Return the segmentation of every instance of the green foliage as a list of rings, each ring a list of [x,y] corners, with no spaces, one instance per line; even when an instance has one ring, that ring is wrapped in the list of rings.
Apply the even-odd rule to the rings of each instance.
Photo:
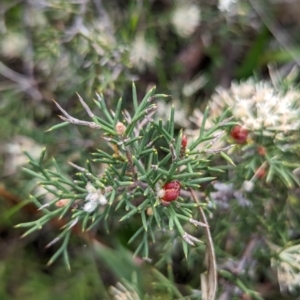
[[[168,230],[174,240],[180,235],[183,240],[183,248],[187,257],[188,250],[186,243],[193,245],[198,239],[185,232],[184,224],[188,222],[197,226],[205,225],[197,220],[197,207],[200,205],[204,207],[205,203],[200,204],[187,201],[190,197],[188,191],[191,187],[199,189],[200,184],[211,181],[214,177],[206,176],[211,155],[198,151],[191,151],[204,141],[214,140],[214,132],[219,128],[226,128],[226,123],[206,132],[201,129],[199,136],[189,150],[182,146],[182,132],[174,139],[174,110],[165,124],[161,121],[151,118],[157,107],[154,101],[167,95],[155,94],[153,87],[138,105],[135,86],[133,86],[134,111],[132,116],[126,111],[121,111],[121,99],[118,104],[115,112],[108,111],[104,102],[103,96],[98,95],[98,102],[102,115],[106,118],[95,117],[80,97],[82,103],[94,122],[81,121],[72,117],[57,105],[66,117],[60,117],[71,123],[86,125],[101,130],[102,138],[111,148],[111,152],[105,152],[100,149],[93,154],[93,165],[88,161],[85,168],[72,164],[77,170],[76,179],[72,180],[61,172],[58,165],[54,165],[55,169],[43,167],[43,162],[45,155],[45,149],[41,154],[40,158],[37,162],[27,153],[32,169],[24,168],[27,173],[39,179],[42,186],[55,197],[52,201],[44,204],[32,195],[32,200],[45,215],[33,222],[18,224],[17,227],[29,227],[23,237],[41,228],[54,218],[64,218],[67,213],[69,219],[53,242],[61,241],[61,246],[49,261],[51,265],[59,255],[63,255],[65,263],[69,267],[67,248],[72,228],[80,224],[82,231],[90,230],[96,226],[102,226],[109,231],[109,224],[111,216],[116,219],[116,212],[120,215],[119,222],[129,222],[133,218],[140,217],[140,226],[133,235],[128,242],[133,243],[138,239],[135,255],[140,254],[147,260],[149,256],[149,242],[155,243],[157,231]],[[167,182],[179,182],[184,193],[180,195],[176,202],[162,201],[163,196],[159,196],[159,189],[164,192],[163,187]],[[99,175],[96,163],[104,165],[102,173]],[[51,127],[51,131],[60,127]]]
[[[1,196],[0,248],[4,250],[0,261],[2,281],[0,298],[119,299],[211,299],[218,283],[218,298],[296,299],[300,283],[299,248],[299,87],[299,4],[295,1],[194,1],[80,1],[46,0],[40,1],[2,1],[0,5],[0,140]],[[233,131],[237,125],[247,130],[246,139]],[[61,269],[60,261],[65,262],[68,271]],[[62,123],[57,123],[57,114],[61,115]],[[84,121],[86,112],[92,120]],[[158,85],[158,93],[150,87]],[[149,91],[145,97],[140,93],[145,90]],[[130,84],[137,81],[138,89]],[[183,147],[185,136],[189,142]],[[20,229],[11,229],[17,223]],[[254,74],[256,79],[246,80]],[[24,164],[29,157],[30,166]]]

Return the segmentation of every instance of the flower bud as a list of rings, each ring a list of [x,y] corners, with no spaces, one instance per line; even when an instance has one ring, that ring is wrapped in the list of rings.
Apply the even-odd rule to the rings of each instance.
[[[183,135],[182,138],[181,142],[181,146],[184,148],[186,148],[187,144],[187,139],[186,135]]]
[[[169,189],[175,189],[180,190],[181,186],[179,181],[175,180],[172,181],[167,183],[162,187],[166,190]]]
[[[168,189],[164,191],[166,192],[165,193],[164,195],[161,199],[167,202],[171,202],[176,200],[179,196],[180,192],[180,190],[174,189]]]
[[[59,207],[64,207],[68,205],[70,203],[70,199],[62,199],[58,201],[55,203],[55,206],[61,208]]]
[[[246,143],[248,135],[248,130],[244,128],[243,128],[239,125],[237,125],[233,127],[230,134],[233,139],[239,144],[243,144]]]
[[[125,133],[126,127],[122,122],[118,122],[115,127],[115,129],[118,135],[121,136]]]
[[[257,150],[258,150],[258,154],[262,156],[266,155],[266,148],[262,146],[259,146]]]
[[[242,187],[243,187],[243,191],[244,190],[247,192],[252,192],[254,188],[254,183],[251,181],[247,180],[245,182],[244,180]]]
[[[158,196],[162,201],[166,202],[170,202],[174,201],[178,198],[180,194],[180,190],[181,186],[179,181],[175,180],[170,182],[169,182],[164,185],[163,188],[158,191]]]
[[[259,167],[255,173],[255,176],[260,179],[264,177],[266,174],[266,169],[261,167],[260,168]]]

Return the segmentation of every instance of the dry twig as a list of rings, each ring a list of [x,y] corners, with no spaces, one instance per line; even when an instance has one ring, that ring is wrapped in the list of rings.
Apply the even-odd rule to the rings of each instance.
[[[94,122],[83,121],[75,118],[70,115],[54,100],[53,101],[61,112],[63,113],[65,117],[61,116],[59,116],[61,119],[67,122],[78,125],[89,126],[90,128],[99,129],[102,127]],[[82,99],[79,101],[83,101]],[[86,108],[85,105],[84,108]],[[89,115],[89,112],[88,113]]]
[[[214,247],[209,226],[203,209],[199,205],[198,209],[200,214],[201,223],[202,221],[206,226],[203,227],[204,232],[206,239],[206,246],[207,244],[206,252],[206,261],[208,269],[206,274],[201,274],[201,287],[203,300],[214,300],[216,295],[217,287],[217,268]],[[196,203],[200,202],[195,192],[191,188],[190,191],[192,198]]]

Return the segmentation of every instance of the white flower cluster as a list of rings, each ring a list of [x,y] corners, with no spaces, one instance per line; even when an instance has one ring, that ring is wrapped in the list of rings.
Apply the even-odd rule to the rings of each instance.
[[[144,69],[148,66],[153,66],[155,62],[155,60],[158,56],[158,51],[155,45],[148,42],[142,34],[138,34],[135,38],[131,46],[130,59],[130,60],[133,65],[134,66],[141,71],[146,70]]]
[[[100,189],[96,189],[89,181],[88,184],[87,183],[86,188],[88,192],[88,194],[85,199],[86,202],[83,208],[84,210],[85,211],[89,213],[93,212],[99,205],[105,205],[107,204],[107,200],[105,196]]]
[[[177,5],[172,15],[171,22],[175,29],[178,34],[183,37],[189,37],[195,30],[199,25],[201,21],[201,12],[200,7],[194,4],[184,3],[179,3],[181,4]]]
[[[230,108],[233,116],[235,120],[241,123],[243,127],[252,132],[259,131],[266,136],[274,135],[275,131],[284,133],[300,129],[300,108],[299,104],[300,96],[300,91],[295,89],[290,89],[284,93],[275,89],[269,82],[263,81],[255,83],[253,78],[241,83],[232,83],[230,89],[226,89],[218,87],[215,94],[212,97],[209,103],[211,110],[210,114],[211,120],[221,115],[224,110]],[[195,110],[193,121],[197,124],[201,124],[202,114]],[[278,134],[276,138],[281,137]]]

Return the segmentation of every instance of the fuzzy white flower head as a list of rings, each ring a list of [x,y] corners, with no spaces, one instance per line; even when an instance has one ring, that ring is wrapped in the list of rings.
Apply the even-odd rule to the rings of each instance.
[[[217,88],[216,92],[212,97],[210,104],[211,110],[211,114],[213,117],[220,116],[225,109],[231,108],[232,114],[235,119],[243,124],[243,125],[247,130],[252,131],[262,130],[262,134],[269,136],[274,134],[278,131],[283,132],[294,131],[300,129],[300,108],[299,104],[300,96],[300,91],[294,89],[290,89],[285,93],[276,90],[269,82],[263,81],[256,83],[251,79],[241,83],[232,83],[230,89]],[[276,135],[276,139],[281,136]]]
[[[181,4],[177,5],[172,15],[171,22],[175,29],[178,34],[183,37],[189,37],[195,30],[200,23],[201,21],[201,12],[200,7],[194,4],[184,3],[179,3]]]
[[[107,204],[107,200],[105,196],[103,195],[101,190],[100,189],[96,189],[89,181],[86,186],[86,188],[88,192],[88,194],[85,199],[86,201],[86,202],[83,208],[86,212],[90,213],[94,211],[98,206],[99,205],[105,205]]]
[[[153,66],[156,58],[158,57],[158,51],[156,47],[152,44],[146,41],[144,35],[140,34],[136,36],[136,37],[132,44],[131,49],[130,60],[133,65],[134,66],[141,71],[146,70],[144,69],[148,66]]]
[[[248,192],[252,192],[254,188],[254,183],[251,181],[246,180],[245,182],[244,180],[242,187],[244,191]]]

